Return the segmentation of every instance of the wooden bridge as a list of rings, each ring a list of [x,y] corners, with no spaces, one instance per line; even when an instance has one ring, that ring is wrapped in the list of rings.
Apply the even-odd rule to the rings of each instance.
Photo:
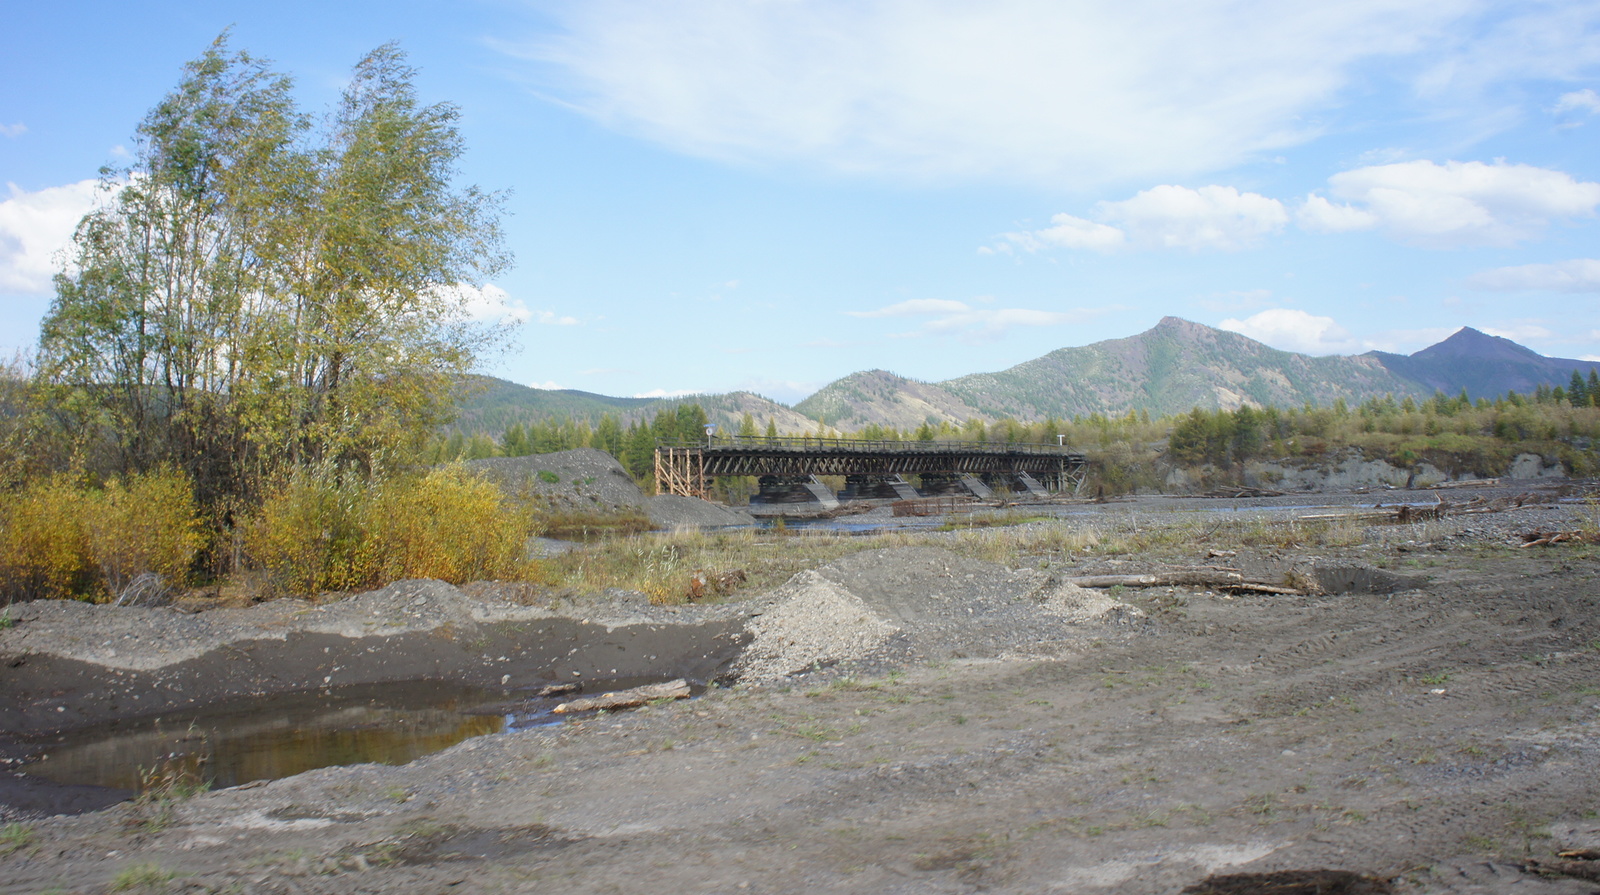
[[[833,496],[815,477],[825,475],[846,476],[847,486],[840,499],[876,497],[904,499],[964,489],[979,497],[991,497],[995,487],[1045,496],[1080,485],[1086,466],[1085,455],[1063,446],[1012,443],[888,441],[809,437],[732,436],[691,444],[658,444],[655,453],[656,484],[663,493],[705,497],[710,480],[719,476],[753,476],[761,480],[762,496],[782,500],[781,495],[804,489],[826,505]],[[921,493],[903,478],[908,475],[920,476],[923,487]]]

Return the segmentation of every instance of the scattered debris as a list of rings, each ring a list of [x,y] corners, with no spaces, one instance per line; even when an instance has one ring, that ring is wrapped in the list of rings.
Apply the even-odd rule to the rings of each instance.
[[[1279,490],[1245,487],[1235,487],[1233,488],[1218,488],[1200,495],[1207,498],[1234,499],[1265,497],[1275,497],[1284,496],[1287,492]]]
[[[943,515],[972,512],[979,504],[971,498],[946,495],[895,501],[889,505],[894,517],[917,517]]]
[[[1219,587],[1244,584],[1244,577],[1237,572],[1202,569],[1191,569],[1149,574],[1105,575],[1071,577],[1062,579],[1068,583],[1087,588],[1103,588],[1118,587],[1143,588],[1167,586],[1204,586]]]
[[[1579,848],[1577,849],[1563,850],[1558,852],[1558,856],[1562,858],[1571,859],[1595,861],[1600,860],[1600,848]]]
[[[1439,482],[1431,486],[1431,490],[1444,490],[1466,488],[1480,488],[1495,487],[1499,485],[1501,480],[1497,478],[1472,480]]]
[[[556,706],[552,711],[559,714],[638,707],[657,700],[683,699],[691,695],[690,685],[683,678],[666,682],[648,685],[622,691],[605,693],[590,697],[583,697]]]
[[[704,570],[696,570],[692,573],[688,590],[688,597],[691,602],[703,598],[709,593],[717,595],[726,595],[732,592],[740,585],[747,581],[747,573],[741,569],[716,572],[708,572]]]
[[[1308,596],[1313,592],[1302,588],[1291,587],[1253,582],[1243,582],[1236,584],[1221,585],[1220,589],[1230,594],[1253,593],[1292,596]]]
[[[1590,860],[1550,860],[1530,859],[1525,862],[1526,870],[1546,876],[1561,876],[1578,879],[1600,882],[1600,863]]]
[[[1590,544],[1600,543],[1600,534],[1578,530],[1549,532],[1537,530],[1520,535],[1523,541],[1520,547],[1524,548],[1570,542]]]
[[[548,685],[535,690],[534,695],[540,697],[550,697],[578,692],[581,690],[581,684],[574,682],[567,682]]]

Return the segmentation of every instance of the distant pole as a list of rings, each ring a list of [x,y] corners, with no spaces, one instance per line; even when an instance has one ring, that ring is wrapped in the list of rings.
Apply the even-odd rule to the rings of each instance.
[[[1064,446],[1064,434],[1058,434],[1058,446]]]
[[[713,424],[708,423],[704,426],[706,442],[709,447],[713,438],[713,435],[717,427]]]

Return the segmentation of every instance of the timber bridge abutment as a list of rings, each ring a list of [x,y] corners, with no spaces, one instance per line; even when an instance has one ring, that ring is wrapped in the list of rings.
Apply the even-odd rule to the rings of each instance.
[[[754,503],[780,503],[814,499],[826,506],[852,500],[876,499],[903,500],[963,493],[989,500],[1000,490],[1042,498],[1081,486],[1086,468],[1086,456],[1065,446],[1012,443],[889,441],[810,437],[731,436],[690,443],[660,443],[655,450],[655,475],[661,492],[705,498],[713,478],[742,475],[758,479],[761,489]],[[820,476],[844,476],[845,489],[835,492],[820,481]]]

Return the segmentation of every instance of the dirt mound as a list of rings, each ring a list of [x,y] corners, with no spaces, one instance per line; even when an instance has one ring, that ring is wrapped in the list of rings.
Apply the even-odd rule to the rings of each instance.
[[[561,452],[520,457],[491,458],[467,461],[468,468],[482,473],[511,496],[532,501],[551,508],[606,512],[620,509],[642,507],[646,502],[645,495],[617,460],[604,451],[589,447]]]
[[[868,655],[880,647],[900,629],[883,618],[858,597],[810,570],[799,573],[774,594],[774,607],[751,621],[747,628],[754,638],[737,665],[740,678],[749,681],[770,681],[820,666],[831,665]]]
[[[748,525],[754,524],[754,518],[748,513],[697,498],[666,494],[647,498],[646,511],[653,523],[658,527],[666,529],[687,528],[709,528]]]
[[[1109,622],[1130,622],[1143,617],[1139,610],[1105,596],[1028,570],[1016,571],[935,548],[913,547],[865,551],[798,575],[769,597],[768,608],[748,626],[755,638],[737,667],[745,681],[769,681],[810,669],[838,664],[995,657],[1038,652],[1081,638],[1087,629]]]

